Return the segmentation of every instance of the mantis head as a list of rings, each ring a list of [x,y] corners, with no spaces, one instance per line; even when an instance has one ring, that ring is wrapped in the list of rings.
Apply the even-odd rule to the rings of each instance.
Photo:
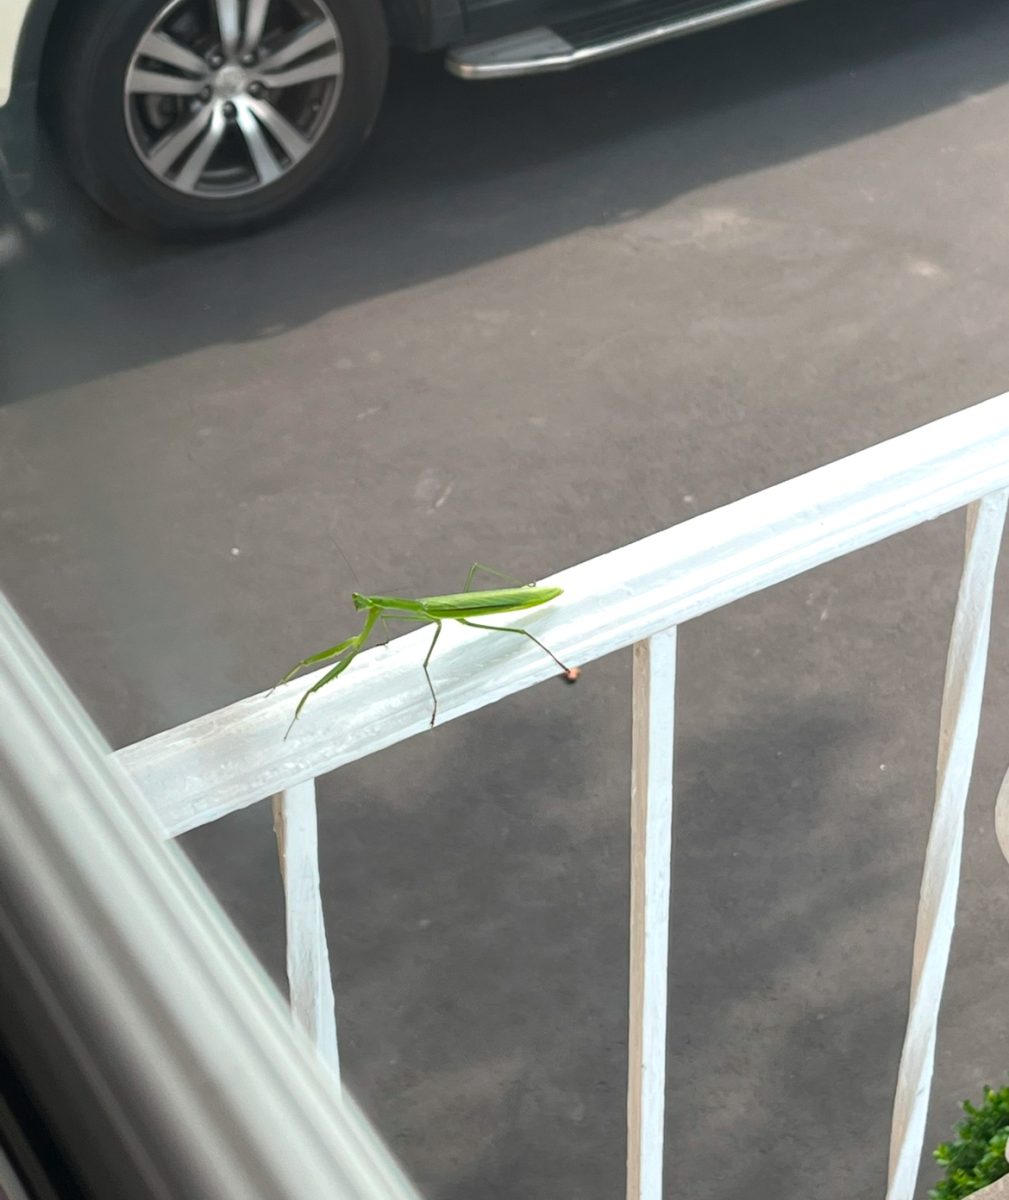
[[[362,611],[372,607],[370,598],[355,592],[351,594],[354,606],[357,611]]]

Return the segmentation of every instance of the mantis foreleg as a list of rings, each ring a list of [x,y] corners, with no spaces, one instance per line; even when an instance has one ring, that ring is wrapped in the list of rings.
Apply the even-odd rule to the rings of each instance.
[[[294,716],[285,734],[285,741],[309,697],[341,674],[363,648],[380,614],[376,608],[368,611],[360,633],[328,651],[324,651],[303,661],[284,678],[288,678],[303,666],[333,657],[336,652],[343,650],[343,656],[340,662],[302,695],[296,708]]]
[[[278,687],[289,681],[304,668],[315,665],[320,665],[335,658],[354,644],[357,638],[353,637],[334,646],[303,659],[293,666],[274,687]]]
[[[286,740],[309,697],[341,674],[350,664],[359,651],[358,647],[347,653],[346,657],[301,696],[292,719],[284,736]]]

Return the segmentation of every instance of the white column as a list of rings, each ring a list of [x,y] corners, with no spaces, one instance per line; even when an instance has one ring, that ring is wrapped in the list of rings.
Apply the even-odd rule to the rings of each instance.
[[[672,806],[676,629],[671,628],[633,646],[633,731],[632,756],[630,954],[628,1089],[627,1200],[662,1200],[668,944],[672,838]]]
[[[915,939],[908,1024],[900,1064],[892,1123],[887,1200],[913,1200],[922,1148],[933,1071],[938,1015],[953,932],[962,850],[964,809],[972,770],[980,716],[989,637],[994,579],[1006,513],[1007,491],[991,494],[968,506],[965,559],[947,658],[939,743],[936,798],[922,879]]]
[[[320,1059],[340,1078],[334,996],[321,899],[318,848],[315,781],[294,785],[273,799],[274,822],[286,900],[286,962],[292,1012],[295,1021],[312,1039]]]

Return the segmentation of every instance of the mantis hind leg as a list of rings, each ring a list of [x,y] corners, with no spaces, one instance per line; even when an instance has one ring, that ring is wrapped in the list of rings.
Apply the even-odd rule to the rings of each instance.
[[[517,634],[527,637],[549,656],[562,670],[568,678],[573,678],[573,669],[568,667],[559,660],[556,655],[528,630],[510,626],[502,627],[482,624],[463,618],[456,618],[461,624],[469,627],[501,633],[510,633]]]
[[[475,575],[480,572],[489,574],[519,586],[535,586],[526,581],[520,580],[513,576],[498,571],[478,562],[474,562],[471,567],[464,587],[462,592],[468,592],[472,590],[472,582]]]
[[[423,662],[422,666],[432,698],[433,704],[430,726],[434,726],[436,719],[438,703],[436,694],[428,667],[434,650],[442,629],[442,621],[435,621],[435,632],[430,646]]]

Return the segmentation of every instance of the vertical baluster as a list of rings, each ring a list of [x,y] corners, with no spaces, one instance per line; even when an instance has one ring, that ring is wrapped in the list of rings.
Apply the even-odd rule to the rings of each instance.
[[[947,658],[939,744],[936,797],[923,874],[916,927],[908,1022],[899,1070],[892,1125],[887,1200],[913,1200],[923,1141],[934,1062],[937,1022],[953,931],[962,849],[964,809],[971,776],[980,715],[990,627],[993,588],[1009,493],[1002,491],[983,498],[968,507],[965,558]]]
[[[292,1012],[296,1022],[311,1038],[322,1061],[340,1078],[334,996],[320,891],[315,784],[313,780],[291,787],[273,798],[274,823],[286,900],[286,962]]]
[[[662,1200],[665,1080],[668,934],[671,865],[674,710],[676,631],[674,627],[634,646],[633,656],[633,719],[631,829],[630,981],[629,998],[627,1200]]]

